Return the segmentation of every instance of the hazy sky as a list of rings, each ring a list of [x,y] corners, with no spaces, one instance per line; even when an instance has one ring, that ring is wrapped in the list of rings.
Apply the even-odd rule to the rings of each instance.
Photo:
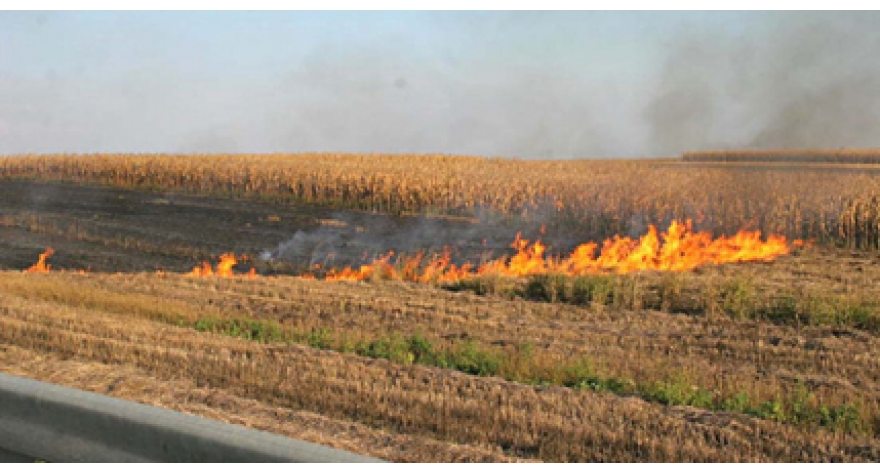
[[[53,152],[282,152],[317,151],[454,153],[533,158],[665,156],[702,148],[880,146],[880,13],[619,12],[57,12],[0,12],[0,153]]]

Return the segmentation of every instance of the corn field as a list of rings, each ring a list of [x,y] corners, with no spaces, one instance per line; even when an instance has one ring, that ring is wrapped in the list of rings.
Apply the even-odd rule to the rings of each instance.
[[[784,163],[817,163],[852,164],[880,164],[880,149],[850,149],[828,150],[807,150],[740,150],[687,152],[683,154],[682,159],[686,162],[761,162]]]
[[[253,199],[276,203],[308,204],[393,214],[416,213],[547,224],[548,229],[568,229],[586,240],[602,239],[614,234],[641,235],[651,223],[665,228],[672,220],[693,219],[696,229],[729,235],[741,229],[754,229],[789,237],[864,249],[880,249],[880,177],[869,169],[840,168],[844,172],[806,167],[786,169],[712,166],[666,160],[603,160],[529,161],[462,156],[312,153],[308,154],[222,155],[158,155],[134,154],[42,155],[0,157],[0,179],[34,179],[103,185],[162,192]],[[694,161],[697,153],[684,156],[685,161]]]

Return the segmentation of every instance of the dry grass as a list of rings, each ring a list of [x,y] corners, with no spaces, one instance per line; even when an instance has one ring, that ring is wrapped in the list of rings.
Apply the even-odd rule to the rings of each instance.
[[[198,386],[190,379],[160,379],[142,369],[126,365],[111,365],[79,359],[64,359],[49,353],[26,350],[16,346],[0,344],[0,364],[4,372],[147,404],[248,427],[396,462],[518,462],[522,459],[506,456],[494,450],[434,440],[430,438],[396,433],[385,430],[371,428],[361,423],[338,420],[308,411],[284,408],[249,398],[237,396],[223,388]]]
[[[257,407],[254,423],[278,430],[268,417],[307,411],[335,423],[354,424],[369,432],[421,441],[398,460],[437,459],[439,446],[452,446],[466,460],[522,458],[555,461],[878,461],[877,427],[848,433],[809,425],[762,420],[746,415],[649,402],[637,397],[551,386],[532,386],[409,363],[357,356],[331,344],[332,351],[196,331],[194,327],[207,316],[221,320],[249,318],[275,322],[290,333],[328,327],[335,335],[368,340],[392,333],[421,332],[426,338],[451,344],[465,336],[478,347],[516,348],[527,342],[534,348],[527,362],[538,369],[588,356],[602,376],[648,381],[681,376],[712,391],[746,391],[758,398],[809,386],[814,401],[829,406],[858,399],[862,418],[878,413],[878,337],[862,332],[839,333],[828,327],[798,328],[746,321],[714,320],[650,311],[633,311],[504,300],[399,284],[338,284],[286,278],[240,279],[203,279],[147,275],[28,275],[6,272],[0,280],[0,340],[6,348],[46,358],[19,372],[42,374],[58,359],[100,365],[99,375],[115,369],[137,371],[151,390],[133,389],[151,400],[168,382],[196,388],[190,408],[241,421],[250,416],[234,413],[241,404]],[[215,390],[236,402],[215,404],[200,401],[200,390]],[[96,374],[91,383],[114,383]],[[89,387],[76,374],[66,379]],[[358,451],[377,455],[371,448]],[[276,415],[265,415],[270,406]]]

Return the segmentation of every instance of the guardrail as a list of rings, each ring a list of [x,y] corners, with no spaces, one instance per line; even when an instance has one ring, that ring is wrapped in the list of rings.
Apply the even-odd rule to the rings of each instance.
[[[84,391],[0,373],[0,461],[29,462],[36,460],[55,462],[329,462],[339,463],[360,462],[383,462],[376,459],[260,431]]]

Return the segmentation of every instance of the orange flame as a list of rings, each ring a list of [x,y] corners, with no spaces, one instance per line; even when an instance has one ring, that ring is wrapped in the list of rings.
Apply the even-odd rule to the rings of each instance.
[[[209,262],[203,262],[198,266],[194,267],[192,271],[186,274],[187,276],[206,277],[214,276],[223,277],[231,277],[236,276],[233,270],[234,266],[239,263],[240,259],[244,259],[244,257],[237,257],[231,253],[227,253],[220,256],[220,261],[216,266],[216,271]],[[249,273],[243,276],[256,277],[256,270],[252,268]]]
[[[54,250],[48,247],[44,253],[40,254],[38,262],[32,266],[22,272],[26,273],[50,273],[51,265],[46,264],[46,259],[54,254]]]
[[[777,256],[789,253],[789,247],[784,236],[770,236],[763,242],[760,231],[741,231],[730,237],[723,236],[713,240],[708,232],[694,232],[692,221],[688,220],[685,224],[673,221],[666,232],[659,233],[654,226],[649,226],[649,231],[639,239],[617,236],[603,241],[600,252],[598,243],[588,242],[580,245],[566,258],[545,256],[547,248],[539,239],[532,243],[518,234],[511,246],[516,252],[513,256],[495,259],[477,267],[470,263],[459,265],[452,263],[451,249],[447,246],[440,255],[423,264],[424,254],[399,259],[392,263],[393,251],[369,264],[362,265],[357,269],[328,270],[323,278],[330,281],[359,281],[375,278],[410,281],[424,283],[448,283],[483,275],[518,277],[550,273],[574,276],[609,273],[623,274],[641,270],[651,270],[679,272],[692,270],[702,265],[752,261],[773,261]],[[227,253],[222,255],[216,269],[208,262],[203,262],[185,275],[200,277],[229,277],[236,276],[232,268],[247,257]],[[48,247],[35,265],[23,271],[29,273],[49,273],[50,267],[45,260],[55,252]],[[797,240],[792,245],[809,247],[810,243]],[[257,277],[256,270],[252,267],[245,277]],[[300,276],[305,279],[315,279],[315,274],[307,273]],[[156,274],[165,275],[161,270]],[[314,265],[316,270],[322,266]]]
[[[419,282],[451,282],[479,275],[492,275],[516,277],[550,273],[578,276],[606,273],[623,274],[641,270],[651,270],[681,272],[691,270],[701,265],[753,261],[770,261],[790,251],[784,236],[770,236],[766,241],[762,241],[760,231],[741,231],[730,237],[723,236],[713,240],[708,232],[693,232],[693,222],[689,220],[684,224],[674,220],[666,232],[660,233],[651,225],[647,234],[638,239],[616,236],[604,241],[598,254],[599,245],[594,242],[580,244],[567,258],[553,258],[545,255],[547,248],[539,239],[532,243],[518,235],[511,246],[517,253],[511,257],[491,261],[476,268],[468,263],[458,266],[451,263],[450,252],[447,247],[441,256],[434,258],[425,266],[420,265],[424,255],[403,259],[395,264],[391,263],[392,252],[370,264],[360,266],[357,270],[350,268],[328,272],[324,279],[335,281],[361,281],[375,276],[387,279],[400,279]]]
[[[358,270],[354,270],[348,267],[340,271],[331,270],[326,274],[325,279],[332,281],[359,281],[366,280],[374,276],[374,275],[388,279],[398,279],[396,270],[390,261],[394,253],[393,250],[380,259],[374,260],[372,264],[362,265]]]

